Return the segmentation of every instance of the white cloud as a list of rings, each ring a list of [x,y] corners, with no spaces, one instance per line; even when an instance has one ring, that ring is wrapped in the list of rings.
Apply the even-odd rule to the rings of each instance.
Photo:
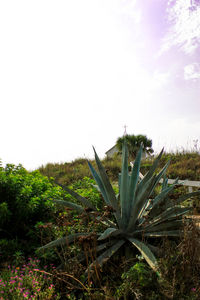
[[[167,51],[169,49],[173,46],[179,46],[185,53],[189,54],[193,54],[200,44],[200,5],[195,1],[177,0],[179,1],[169,1],[168,10],[169,27],[170,26],[167,36],[164,38],[162,47],[161,52]]]
[[[186,65],[184,68],[184,79],[187,80],[191,80],[191,79],[193,80],[200,79],[200,64],[198,63],[194,63],[192,64]]]

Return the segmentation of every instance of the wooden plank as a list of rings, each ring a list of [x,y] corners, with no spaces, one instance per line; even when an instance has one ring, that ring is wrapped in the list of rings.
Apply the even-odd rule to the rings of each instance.
[[[200,189],[200,181],[195,181],[183,180],[179,180],[177,184],[179,184],[192,187],[199,187]],[[176,181],[173,179],[168,179],[168,183],[171,184],[172,184]],[[161,179],[160,182],[161,184],[163,181],[163,179]]]

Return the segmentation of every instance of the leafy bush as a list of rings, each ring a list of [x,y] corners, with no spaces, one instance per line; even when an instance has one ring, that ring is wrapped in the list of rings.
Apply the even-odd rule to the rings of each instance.
[[[90,200],[92,204],[96,206],[98,208],[102,208],[103,202],[103,200],[100,194],[95,186],[96,183],[95,180],[89,178],[89,177],[85,177],[81,180],[79,180],[75,182],[71,185],[68,187],[72,189],[82,196]],[[73,199],[69,194],[64,197],[67,199]]]
[[[55,211],[55,207],[51,200],[55,198],[59,199],[63,198],[64,193],[60,187],[55,187],[50,180],[39,173],[39,171],[35,171],[30,173],[24,169],[21,165],[16,166],[8,164],[5,168],[0,168],[0,239],[7,239],[8,243],[12,240],[15,244],[21,242],[24,248],[31,250],[34,246],[38,245],[37,240],[34,234],[34,228],[38,221],[48,221],[52,218]],[[37,245],[33,245],[35,241]]]

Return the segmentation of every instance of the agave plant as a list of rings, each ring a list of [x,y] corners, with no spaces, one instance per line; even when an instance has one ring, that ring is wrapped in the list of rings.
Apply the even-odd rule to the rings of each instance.
[[[93,167],[89,161],[88,164],[92,174],[107,206],[115,217],[109,220],[108,217],[99,218],[99,221],[104,223],[108,227],[105,231],[98,235],[98,244],[96,249],[97,255],[96,261],[91,264],[88,269],[89,271],[97,263],[100,267],[106,261],[121,247],[128,244],[136,247],[140,252],[152,269],[157,270],[157,260],[152,250],[154,247],[147,242],[149,238],[169,236],[172,237],[179,237],[183,232],[183,216],[189,212],[190,208],[181,206],[182,202],[191,197],[200,194],[200,191],[187,194],[175,200],[171,200],[169,195],[177,184],[178,180],[170,187],[167,183],[167,179],[165,175],[169,162],[164,167],[157,175],[155,172],[163,153],[163,149],[143,179],[141,180],[139,176],[142,148],[138,151],[131,174],[128,172],[128,152],[126,142],[124,142],[122,154],[122,170],[119,176],[119,193],[117,196],[115,193],[104,168],[94,148],[96,162],[98,169],[98,173]],[[74,203],[58,200],[54,200],[58,203],[76,210],[80,212],[87,212],[92,214],[96,209],[89,200],[79,195],[71,189],[64,187],[65,190],[83,204],[83,206]],[[82,236],[86,236],[90,233],[76,233],[52,242],[40,248],[41,249],[58,246],[67,246]],[[163,177],[162,189],[160,193],[156,195],[153,191]]]

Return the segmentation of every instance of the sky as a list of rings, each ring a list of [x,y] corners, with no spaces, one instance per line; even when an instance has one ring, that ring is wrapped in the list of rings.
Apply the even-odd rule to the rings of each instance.
[[[125,125],[128,134],[143,134],[152,139],[155,152],[164,147],[166,151],[193,150],[195,143],[199,150],[200,136],[200,0],[82,0],[34,0],[0,1],[0,106],[1,110],[0,123],[1,130],[0,157],[2,163],[21,164],[30,171],[50,162],[55,163],[68,162],[80,157],[93,158],[92,144],[101,158],[105,157],[105,152],[114,145],[118,137],[123,135]]]

